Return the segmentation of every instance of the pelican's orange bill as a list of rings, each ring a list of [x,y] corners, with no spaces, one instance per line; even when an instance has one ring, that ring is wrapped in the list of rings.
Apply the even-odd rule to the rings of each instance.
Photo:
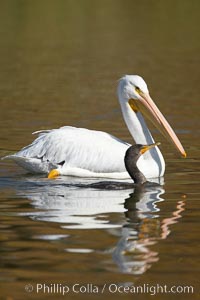
[[[184,158],[186,157],[186,153],[181,143],[173,130],[169,124],[156,105],[148,93],[144,93],[140,91],[140,96],[142,97],[138,100],[133,99],[129,100],[130,107],[131,106],[137,107],[138,112],[139,111],[151,121],[165,137],[168,140],[173,144],[178,151]]]

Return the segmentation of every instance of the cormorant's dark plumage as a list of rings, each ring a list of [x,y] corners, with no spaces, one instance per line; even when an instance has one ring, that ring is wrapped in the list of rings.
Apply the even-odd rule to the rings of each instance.
[[[137,144],[128,148],[128,149],[126,152],[124,160],[126,169],[130,176],[134,181],[135,184],[142,184],[146,182],[147,180],[143,174],[138,168],[137,166],[137,162],[139,158],[142,154],[141,151],[144,147],[144,145],[138,144]]]

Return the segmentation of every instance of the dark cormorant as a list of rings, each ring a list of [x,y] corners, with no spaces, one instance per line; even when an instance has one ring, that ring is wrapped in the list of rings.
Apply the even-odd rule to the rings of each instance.
[[[147,145],[136,144],[129,147],[125,154],[124,161],[126,169],[132,179],[133,179],[134,183],[118,181],[102,181],[90,184],[77,184],[74,186],[85,188],[106,189],[106,190],[117,189],[130,189],[138,186],[142,186],[146,185],[151,186],[158,186],[158,184],[151,182],[147,181],[146,177],[142,173],[137,166],[137,162],[140,156],[146,152],[147,151],[156,146],[160,145],[159,141],[158,143]]]

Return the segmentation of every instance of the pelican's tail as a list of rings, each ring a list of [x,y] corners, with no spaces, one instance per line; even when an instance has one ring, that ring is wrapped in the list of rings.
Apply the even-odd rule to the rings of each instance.
[[[20,166],[28,171],[32,173],[48,173],[50,169],[50,165],[49,162],[42,162],[41,159],[35,158],[26,157],[22,156],[18,156],[17,154],[11,154],[13,155],[8,155],[0,159],[10,159],[14,161]]]

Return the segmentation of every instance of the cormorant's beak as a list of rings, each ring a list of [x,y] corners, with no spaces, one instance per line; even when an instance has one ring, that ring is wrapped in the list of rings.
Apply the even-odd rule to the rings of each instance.
[[[156,105],[148,93],[143,93],[142,91],[138,91],[139,95],[140,95],[140,99],[134,100],[136,99],[131,99],[129,100],[129,104],[135,112],[139,111],[140,112],[149,119],[167,139],[168,140],[172,143],[181,154],[184,157],[186,157],[186,153],[178,138],[173,130],[169,124]]]
[[[160,142],[156,142],[156,143],[148,145],[144,145],[140,150],[140,153],[143,154],[147,151],[156,146],[160,145]]]

